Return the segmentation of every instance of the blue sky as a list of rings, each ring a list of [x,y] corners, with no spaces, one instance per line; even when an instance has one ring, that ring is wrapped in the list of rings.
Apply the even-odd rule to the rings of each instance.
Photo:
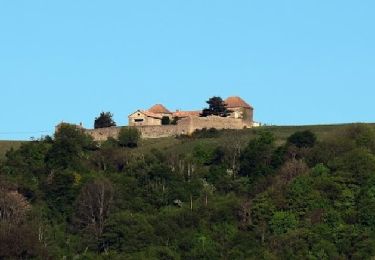
[[[27,139],[31,136],[39,137],[42,133],[52,133],[54,126],[62,120],[70,122],[82,122],[87,127],[92,127],[94,118],[102,111],[114,112],[116,122],[120,125],[127,124],[127,115],[139,108],[147,108],[156,103],[163,103],[170,109],[196,109],[203,108],[207,99],[214,95],[222,96],[239,95],[255,107],[255,120],[266,123],[280,125],[320,124],[350,122],[375,122],[375,1],[317,0],[257,0],[147,0],[128,1],[122,0],[66,0],[62,1],[20,0],[16,1],[0,0],[0,139]]]

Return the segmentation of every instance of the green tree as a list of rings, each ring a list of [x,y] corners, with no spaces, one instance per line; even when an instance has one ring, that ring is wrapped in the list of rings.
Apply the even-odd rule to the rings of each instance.
[[[209,107],[202,110],[201,116],[203,116],[204,117],[213,115],[218,116],[224,117],[228,116],[231,112],[231,111],[227,109],[227,105],[226,104],[222,99],[223,98],[215,96],[206,101],[206,102],[209,106]]]
[[[21,145],[19,149],[15,150],[11,149],[6,154],[7,161],[5,165],[12,169],[17,170],[18,173],[22,173],[29,174],[33,176],[39,175],[45,172],[45,158],[48,151],[51,145],[43,141],[33,141],[31,142],[26,142]]]
[[[292,229],[296,228],[298,224],[298,221],[295,215],[291,212],[282,211],[278,211],[276,212],[275,212],[270,221],[270,227],[272,231],[276,234],[280,234],[285,233]]]
[[[271,132],[262,132],[259,136],[254,139],[250,141],[246,148],[242,151],[240,158],[240,175],[249,177],[251,181],[253,181],[260,176],[264,176],[272,172],[272,159],[274,148],[274,141],[275,139]]]
[[[106,223],[103,235],[102,240],[103,249],[111,249],[116,250],[119,252],[127,252],[127,253],[139,251],[151,245],[152,241],[155,241],[154,230],[143,214],[136,214],[128,212],[121,212],[111,216]]]
[[[51,148],[48,152],[46,156],[46,161],[49,168],[57,169],[76,168],[80,167],[87,151],[96,149],[96,143],[94,142],[92,137],[84,133],[82,129],[75,127],[77,126],[66,124],[62,124],[58,130],[55,134],[53,143]]]
[[[53,210],[53,216],[61,216],[61,214],[67,215],[71,213],[72,209],[72,205],[75,199],[77,191],[75,184],[76,184],[76,176],[73,171],[66,170],[62,171],[57,171],[50,175],[44,184],[42,188],[44,192],[44,198],[49,208]]]
[[[95,118],[94,127],[95,129],[116,126],[116,124],[114,120],[113,119],[113,114],[109,112],[101,112],[99,116]]]
[[[375,152],[375,131],[369,125],[363,124],[354,124],[349,126],[345,129],[345,130],[343,135],[349,140],[353,140],[358,147],[368,148],[374,152]]]
[[[126,147],[133,148],[138,146],[138,142],[140,138],[140,133],[138,129],[134,127],[124,127],[122,128],[121,129],[118,138],[118,142],[121,147]]]
[[[306,148],[313,147],[315,144],[317,139],[314,133],[308,130],[304,131],[300,131],[296,132],[289,137],[287,141],[288,144],[290,144],[294,145],[299,148]]]

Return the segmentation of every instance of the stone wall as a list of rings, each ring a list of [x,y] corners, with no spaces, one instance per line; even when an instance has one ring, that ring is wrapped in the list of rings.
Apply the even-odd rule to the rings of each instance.
[[[112,138],[117,138],[120,131],[121,127],[111,127],[107,128],[91,129],[85,129],[85,132],[90,135],[97,141],[104,141],[111,137]]]
[[[174,136],[178,135],[177,128],[177,126],[175,125],[162,125],[158,126],[139,126],[136,128],[140,131],[142,139],[143,138],[157,138]]]
[[[206,128],[227,129],[241,129],[252,126],[240,119],[225,117],[210,116],[208,117],[189,117],[179,120],[177,125],[170,125],[148,126],[135,126],[140,132],[142,138],[157,138],[174,136],[181,135],[188,135],[192,134],[195,130],[200,129]],[[90,134],[95,140],[100,141],[105,141],[110,137],[117,138],[120,131],[121,127],[111,127],[109,128],[93,129],[89,129],[85,130],[87,134]]]
[[[188,119],[190,120],[188,130],[189,130],[188,134],[190,134],[196,130],[199,129],[207,128],[207,129],[211,128],[222,129],[242,129],[246,127],[251,127],[251,125],[247,124],[241,119],[232,118],[226,117],[209,116],[207,117],[192,117]]]

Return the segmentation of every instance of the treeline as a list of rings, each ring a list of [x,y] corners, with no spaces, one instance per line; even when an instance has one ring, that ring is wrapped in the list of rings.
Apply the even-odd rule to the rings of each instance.
[[[147,152],[139,152],[137,133],[123,133],[131,142],[112,139],[102,143],[95,143],[92,138],[73,126],[65,125],[53,136],[25,143],[18,149],[9,151],[0,167],[0,259],[28,258],[47,259],[167,259],[370,259],[375,256],[375,134],[370,126],[358,124],[339,129],[331,135],[319,138],[311,131],[296,132],[285,141],[277,140],[271,132],[257,129],[245,144],[236,135],[236,131],[225,132],[212,130],[200,130],[192,136],[195,146],[188,152],[153,149]],[[206,138],[217,138],[223,134],[227,135],[216,145],[207,145]],[[192,140],[186,137],[179,137],[182,144]]]

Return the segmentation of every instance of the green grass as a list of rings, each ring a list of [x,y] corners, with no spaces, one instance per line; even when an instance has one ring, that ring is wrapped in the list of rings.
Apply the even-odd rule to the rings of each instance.
[[[176,138],[172,137],[153,139],[149,139],[141,140],[138,148],[132,149],[132,153],[137,153],[144,154],[154,149],[170,152],[175,154],[190,153],[196,145],[213,146],[223,145],[230,142],[237,142],[244,146],[253,138],[255,137],[257,132],[265,130],[272,132],[275,135],[277,144],[283,144],[290,135],[297,131],[309,130],[315,133],[319,139],[323,139],[331,135],[334,131],[345,128],[349,124],[342,124],[340,125],[318,125],[296,126],[269,126],[257,128],[238,130],[222,130],[217,138]],[[0,159],[2,159],[7,151],[11,148],[18,148],[23,141],[0,141]],[[370,126],[375,130],[375,124],[367,124]]]
[[[279,145],[284,143],[288,137],[297,131],[309,130],[315,133],[319,139],[324,139],[328,137],[338,130],[343,129],[349,126],[349,124],[342,124],[338,125],[318,125],[296,126],[269,126],[257,128],[238,130],[222,130],[217,138],[183,138],[179,139],[170,137],[166,138],[152,139],[142,140],[138,148],[132,151],[136,153],[145,153],[153,149],[158,149],[163,151],[167,151],[178,154],[191,152],[196,145],[213,146],[222,145],[234,141],[239,143],[244,146],[253,138],[255,137],[257,132],[266,130],[272,132],[276,138],[276,143]],[[375,130],[375,124],[367,124],[370,126]]]

